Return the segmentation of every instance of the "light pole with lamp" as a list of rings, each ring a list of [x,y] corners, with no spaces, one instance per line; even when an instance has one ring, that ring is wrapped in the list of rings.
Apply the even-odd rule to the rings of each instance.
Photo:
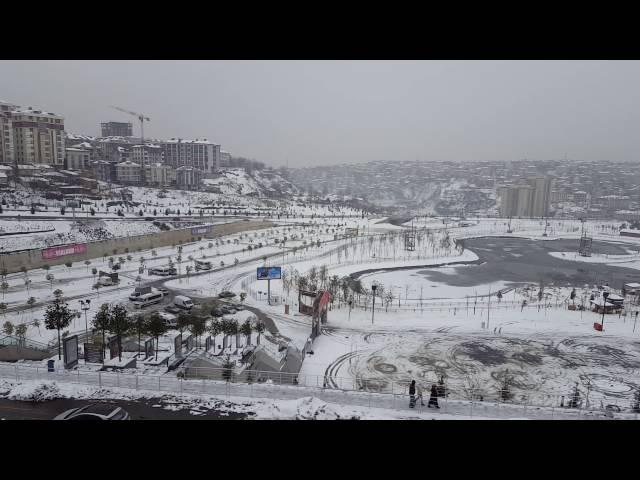
[[[609,295],[609,292],[605,291],[603,293],[603,304],[602,319],[601,323],[602,327],[602,331],[604,331],[604,322],[606,306],[607,299]]]
[[[372,316],[372,326],[374,323],[375,303],[375,297],[377,286],[377,285],[373,284],[371,287],[373,294]]]
[[[88,329],[87,312],[90,308],[90,300],[88,299],[86,300],[79,300],[80,305],[81,303],[81,308],[84,312],[85,318],[85,332],[86,340],[88,343]]]

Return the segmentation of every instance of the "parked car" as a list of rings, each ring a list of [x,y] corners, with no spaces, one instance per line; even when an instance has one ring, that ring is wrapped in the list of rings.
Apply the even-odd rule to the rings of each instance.
[[[155,217],[145,217],[145,221],[154,221],[155,219]]]
[[[173,314],[178,314],[182,312],[183,310],[178,307],[174,305],[169,305],[164,308],[165,312],[167,312]]]
[[[99,420],[129,420],[130,418],[129,414],[123,409],[112,404],[102,403],[97,404],[91,404],[84,407],[70,409],[55,417],[54,420]]]
[[[236,294],[232,292],[228,291],[223,291],[218,295],[220,299],[221,298],[231,298],[235,296],[236,296]]]
[[[231,313],[231,309],[225,306],[224,306],[220,308],[220,310],[223,315],[227,315]]]
[[[157,290],[163,294],[165,296],[169,295],[170,291],[165,287],[157,287]]]
[[[174,315],[170,313],[164,312],[158,312],[158,315],[165,321],[165,325],[169,327],[173,327],[177,326],[177,317]]]

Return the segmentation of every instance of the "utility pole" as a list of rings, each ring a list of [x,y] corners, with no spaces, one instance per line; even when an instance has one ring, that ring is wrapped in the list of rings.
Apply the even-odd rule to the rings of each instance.
[[[487,315],[487,329],[489,329],[490,313],[490,307],[491,293],[491,289],[489,288],[488,306]]]
[[[371,288],[373,293],[373,297],[372,316],[372,326],[374,323],[375,303],[375,297],[377,286],[375,284],[371,286]]]

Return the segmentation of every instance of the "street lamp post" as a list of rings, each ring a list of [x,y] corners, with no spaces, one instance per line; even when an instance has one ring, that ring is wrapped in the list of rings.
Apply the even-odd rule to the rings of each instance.
[[[605,291],[603,293],[603,302],[602,319],[602,323],[601,321],[602,327],[602,331],[604,331],[604,322],[606,306],[606,302],[609,295],[609,292]]]
[[[377,286],[378,285],[372,285],[371,287],[373,294],[372,316],[372,326],[374,323],[375,303],[375,297]]]
[[[86,299],[88,300],[79,300],[80,305],[81,303],[81,308],[84,312],[85,318],[85,333],[87,343],[88,341],[88,329],[87,312],[90,308],[90,299]]]

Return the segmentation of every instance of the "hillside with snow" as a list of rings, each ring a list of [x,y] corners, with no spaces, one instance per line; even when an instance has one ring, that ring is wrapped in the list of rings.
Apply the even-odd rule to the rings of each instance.
[[[257,170],[249,172],[242,168],[228,168],[220,171],[218,175],[214,178],[202,180],[205,186],[211,192],[227,195],[241,195],[246,196],[279,198],[299,194],[298,188],[278,174],[267,170]]]

